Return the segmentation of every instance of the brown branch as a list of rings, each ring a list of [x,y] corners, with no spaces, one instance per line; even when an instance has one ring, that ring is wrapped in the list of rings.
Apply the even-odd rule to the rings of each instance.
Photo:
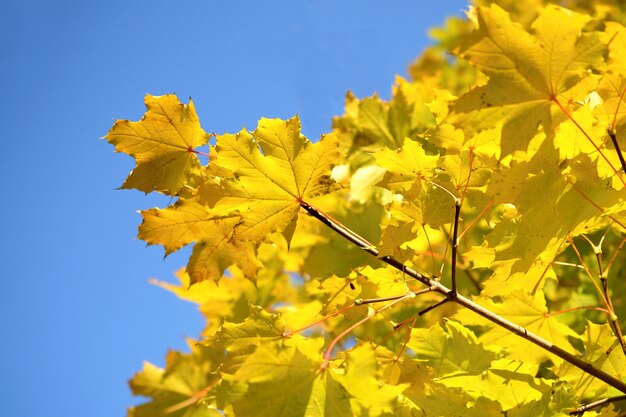
[[[458,245],[458,227],[460,214],[461,204],[461,199],[457,198],[455,200],[455,210],[452,241],[451,272],[452,296],[456,296],[457,292],[456,277],[457,255]]]
[[[422,316],[427,313],[442,305],[452,300],[450,298],[446,298],[424,309],[417,314],[420,316]]]
[[[495,324],[527,340],[545,350],[557,356],[588,374],[593,376],[622,392],[626,394],[626,383],[615,377],[595,367],[590,363],[554,344],[530,332],[526,329],[494,313],[459,294],[453,295],[453,291],[449,289],[439,282],[421,274],[389,256],[379,257],[379,252],[368,241],[335,220],[330,219],[308,203],[301,201],[301,207],[311,215],[348,240],[380,260],[388,264],[429,287],[434,291],[443,295],[450,300],[472,311]]]
[[[585,412],[598,407],[614,402],[626,400],[626,395],[617,396],[606,398],[584,405],[576,409],[573,410],[568,414],[573,415],[582,416]]]
[[[608,130],[608,133],[611,139],[614,146],[619,159],[622,167],[622,170],[626,172],[626,162],[622,153],[619,145],[617,140],[615,131],[611,130]]]

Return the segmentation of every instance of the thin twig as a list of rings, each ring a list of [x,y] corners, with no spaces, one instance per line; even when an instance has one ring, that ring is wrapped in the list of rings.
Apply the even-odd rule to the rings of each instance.
[[[587,274],[599,293],[601,294],[607,310],[609,324],[622,349],[622,351],[626,357],[626,343],[624,340],[623,334],[613,307],[609,292],[606,272],[604,271],[602,259],[602,250],[601,246],[607,233],[605,233],[600,242],[600,244],[596,245],[586,236],[582,235],[591,246],[596,257],[598,268],[598,276],[603,287],[600,289],[592,275],[591,272],[584,262],[572,238],[570,241],[572,247]]]
[[[626,88],[625,87],[620,95],[616,108],[613,119],[613,121],[609,129],[609,130],[614,131],[616,130],[617,118],[618,112],[619,114],[619,109],[623,100],[624,96],[626,92]],[[611,40],[611,43],[614,38],[614,36]]]
[[[420,316],[422,316],[427,313],[444,304],[452,300],[450,299],[452,298],[446,298],[424,309],[417,314]]]
[[[582,406],[574,410],[571,410],[569,414],[574,415],[582,416],[585,412],[598,407],[614,402],[626,400],[626,395],[622,395],[618,396],[612,397],[602,399]]]
[[[570,237],[570,247],[572,248],[584,269],[587,275],[599,294],[604,304],[609,311],[611,310],[608,302],[603,291],[597,283],[593,275],[589,269],[586,265],[581,255],[574,242],[573,238]]]
[[[618,340],[625,356],[626,356],[626,343],[624,340],[623,334],[614,310],[608,287],[607,275],[603,268],[601,242],[598,246],[592,245],[596,256],[598,267],[599,277],[601,281],[604,294],[609,312],[609,321],[616,337]]]
[[[401,295],[378,298],[362,299],[358,299],[354,300],[354,304],[357,306],[368,304],[376,303],[380,302],[391,301],[410,296],[410,298],[433,291],[431,288],[428,288],[416,291],[412,291],[407,294],[403,294]]]
[[[606,268],[605,267],[605,272],[608,276],[608,274],[614,261],[616,260],[617,256],[623,247],[626,242],[626,237],[624,237],[621,241],[614,253]]]
[[[608,133],[611,139],[614,146],[619,159],[622,167],[622,170],[626,172],[626,162],[622,153],[618,142],[616,136],[616,132],[608,129]]]
[[[626,173],[626,161],[625,161],[617,140],[616,135],[616,129],[617,117],[619,110],[621,104],[624,98],[624,94],[626,93],[626,89],[623,89],[618,101],[611,126],[607,128],[607,132],[610,137],[612,141],[623,169]]]
[[[480,283],[473,274],[471,270],[470,271],[469,266],[466,266],[462,269],[467,276],[469,280],[475,288],[479,294],[481,292],[482,288]]]
[[[390,303],[385,305],[378,309],[374,309],[373,313],[368,315],[362,319],[347,328],[334,338],[331,342],[326,350],[324,357],[324,361],[320,367],[320,369],[326,369],[331,359],[332,351],[337,343],[346,335],[357,327],[370,319],[375,316],[382,311],[387,309],[391,307],[401,301],[407,298],[413,298],[414,296],[411,292],[397,299]]]
[[[586,373],[599,379],[620,391],[626,394],[626,383],[615,377],[595,367],[590,363],[554,344],[530,332],[526,329],[508,320],[477,304],[464,296],[458,294],[451,300],[497,325],[525,339],[580,369]],[[311,215],[354,244],[379,259],[429,287],[434,291],[448,297],[453,292],[439,282],[417,272],[389,256],[378,257],[378,252],[371,244],[354,232],[348,229],[343,225],[325,216],[318,210],[304,201],[300,201],[301,207]]]
[[[492,198],[489,202],[482,210],[472,221],[468,226],[464,228],[463,232],[459,235],[459,241],[463,237],[466,232],[471,229],[477,221],[481,219],[486,212],[494,203],[494,199]]]
[[[385,263],[391,266],[428,286],[432,286],[431,282],[436,283],[430,277],[422,274],[406,266],[391,256],[385,256],[379,257],[379,251],[369,242],[336,220],[318,210],[304,201],[300,201],[300,204],[303,209],[339,234],[353,243],[368,253]]]
[[[461,204],[461,199],[457,198],[455,201],[455,210],[453,230],[452,245],[451,268],[451,274],[452,294],[453,298],[457,294],[456,275],[457,256],[458,242],[458,227],[460,214]]]
[[[349,305],[342,308],[330,314],[325,316],[322,318],[299,329],[283,333],[282,337],[291,337],[291,336],[316,325],[321,323],[328,319],[337,315],[355,306],[357,304],[353,302]]]

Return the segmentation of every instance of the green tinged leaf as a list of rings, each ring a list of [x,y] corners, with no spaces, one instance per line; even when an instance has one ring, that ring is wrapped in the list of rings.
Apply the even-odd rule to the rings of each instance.
[[[145,362],[143,370],[134,375],[130,382],[133,394],[151,398],[151,401],[129,409],[129,416],[138,417],[172,416],[181,417],[215,417],[220,414],[213,403],[204,399],[207,392],[218,382],[218,378],[214,371],[219,357],[214,352],[199,346],[192,345],[192,351],[189,355],[172,351],[167,354],[165,369],[161,369],[149,363]]]

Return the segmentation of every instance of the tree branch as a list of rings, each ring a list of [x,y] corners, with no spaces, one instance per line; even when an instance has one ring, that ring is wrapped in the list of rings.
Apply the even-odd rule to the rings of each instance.
[[[300,201],[301,207],[314,217],[345,238],[373,256],[399,270],[429,287],[435,292],[445,295],[450,300],[472,311],[495,324],[527,340],[545,350],[557,356],[588,374],[593,376],[622,392],[626,394],[626,383],[611,375],[595,367],[590,363],[574,355],[531,332],[521,326],[509,321],[459,294],[453,295],[455,293],[439,282],[419,273],[411,268],[407,267],[397,260],[389,256],[379,257],[379,252],[373,245],[353,231],[318,210],[304,201]]]
[[[570,415],[582,416],[585,412],[597,407],[599,407],[610,403],[619,401],[626,400],[626,395],[620,395],[622,396],[611,397],[602,399],[582,406],[574,410],[570,411]]]
[[[456,273],[457,260],[458,238],[458,227],[460,214],[461,204],[461,199],[457,198],[455,200],[455,211],[453,229],[452,243],[451,270],[451,274],[452,296],[457,296]]]
[[[599,270],[599,277],[601,281],[604,294],[606,300],[609,313],[609,321],[616,337],[619,342],[623,352],[626,356],[626,342],[624,339],[622,331],[615,313],[608,287],[607,274],[603,267],[602,260],[602,253],[601,244],[597,246],[593,245]]]
[[[623,170],[626,172],[626,162],[622,153],[616,137],[615,131],[611,130],[608,130],[608,133],[611,139],[614,146],[619,159]]]

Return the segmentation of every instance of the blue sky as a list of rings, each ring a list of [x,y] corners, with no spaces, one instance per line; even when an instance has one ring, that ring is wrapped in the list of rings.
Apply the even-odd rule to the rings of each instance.
[[[126,407],[138,401],[131,396],[126,381],[147,360],[160,365],[168,348],[184,348],[185,337],[198,335],[203,322],[195,307],[148,283],[148,278],[173,281],[172,272],[185,264],[189,252],[184,250],[163,260],[162,248],[146,246],[134,237],[140,218],[136,210],[167,204],[168,199],[117,189],[133,166],[132,158],[113,152],[113,147],[101,139],[116,118],[138,120],[144,112],[143,95],[177,93],[181,99],[193,98],[203,126],[208,132],[236,132],[243,126],[254,128],[260,116],[286,118],[299,113],[305,134],[314,140],[329,129],[331,116],[341,114],[346,89],[362,97],[376,92],[387,98],[395,74],[406,74],[407,65],[428,44],[427,29],[440,24],[447,15],[462,13],[466,0],[412,1],[345,1],[315,0],[260,2],[193,0],[184,1],[6,1],[0,3],[0,86],[4,97],[0,102],[0,135],[4,155],[0,168],[3,195],[0,210],[3,232],[0,241],[0,358],[0,414],[13,417],[88,417],[124,416]]]

